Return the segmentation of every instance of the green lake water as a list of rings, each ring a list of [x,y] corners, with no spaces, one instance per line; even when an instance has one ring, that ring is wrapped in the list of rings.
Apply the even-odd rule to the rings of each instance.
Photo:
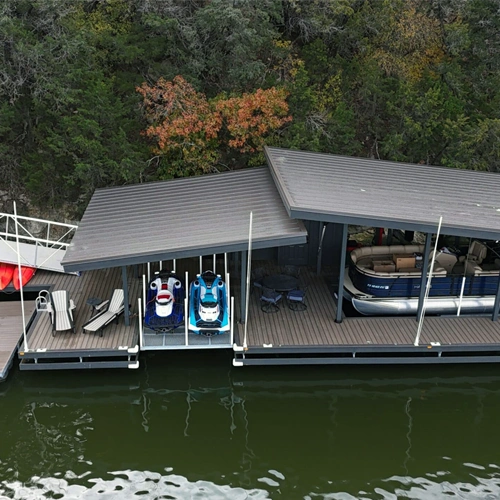
[[[500,498],[500,372],[498,366],[288,367],[231,368],[231,354],[219,352],[143,354],[139,370],[20,372],[15,369],[0,387],[0,498],[249,499],[272,498],[295,499],[387,499]]]

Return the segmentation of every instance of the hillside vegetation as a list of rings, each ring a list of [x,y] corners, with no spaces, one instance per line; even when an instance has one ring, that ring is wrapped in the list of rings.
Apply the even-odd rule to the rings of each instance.
[[[500,11],[498,0],[3,0],[0,5],[0,187],[11,200],[24,196],[39,207],[52,208],[71,205],[76,217],[81,213],[95,188],[241,168],[263,163],[262,144],[274,146],[486,171],[500,171]]]

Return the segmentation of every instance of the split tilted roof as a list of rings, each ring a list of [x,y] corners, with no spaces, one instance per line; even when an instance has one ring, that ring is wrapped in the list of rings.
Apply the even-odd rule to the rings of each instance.
[[[63,260],[62,265],[67,272],[102,268],[244,250],[248,247],[250,212],[253,212],[252,248],[265,248],[306,243],[307,232],[302,222],[289,218],[267,166],[245,170],[97,190],[91,200]]]
[[[500,240],[500,174],[385,161],[265,147],[268,166],[224,173],[96,190],[62,263],[65,270],[69,272],[244,250],[248,248],[249,216],[253,212],[253,249],[302,244],[307,241],[307,232],[301,220],[311,220],[420,231],[435,233],[441,216],[443,220],[441,234]]]
[[[443,219],[441,234],[467,236],[486,239],[500,239],[500,174],[385,161],[266,147],[265,152],[269,166],[286,208],[292,218],[412,230],[435,233],[441,215]]]

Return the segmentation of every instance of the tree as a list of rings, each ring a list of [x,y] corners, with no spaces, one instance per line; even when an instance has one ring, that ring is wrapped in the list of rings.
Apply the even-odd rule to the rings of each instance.
[[[290,120],[285,90],[273,88],[264,90],[259,88],[253,93],[245,93],[239,96],[227,97],[223,94],[209,100],[205,95],[196,91],[182,76],[177,76],[171,81],[160,78],[153,87],[145,83],[136,89],[143,97],[143,106],[146,118],[150,125],[144,133],[156,143],[153,150],[156,154],[168,156],[169,166],[162,168],[161,177],[190,175],[212,170],[217,163],[223,159],[227,160],[231,150],[241,153],[253,153],[263,146],[264,138]]]

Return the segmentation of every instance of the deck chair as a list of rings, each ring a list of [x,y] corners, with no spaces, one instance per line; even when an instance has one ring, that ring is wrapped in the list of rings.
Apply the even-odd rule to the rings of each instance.
[[[115,289],[110,299],[105,301],[101,307],[96,306],[96,310],[101,310],[87,322],[83,326],[83,333],[90,332],[99,332],[99,336],[102,337],[104,328],[114,321],[115,319],[118,324],[118,318],[124,311],[124,293],[123,289]]]
[[[262,287],[262,293],[260,298],[261,304],[261,310],[266,313],[275,313],[280,310],[279,303],[283,297],[280,293],[266,287]]]
[[[75,307],[73,300],[69,298],[69,293],[65,290],[59,290],[51,292],[47,292],[46,310],[50,315],[52,326],[52,336],[55,336],[56,332],[72,330],[70,331],[75,334],[75,326],[73,314]]]
[[[307,310],[307,305],[305,301],[307,291],[307,287],[302,287],[290,291],[287,295],[287,301],[289,309],[296,312],[303,311]]]
[[[286,275],[292,276],[298,279],[300,276],[300,267],[293,265],[285,265],[283,268],[282,273]]]

